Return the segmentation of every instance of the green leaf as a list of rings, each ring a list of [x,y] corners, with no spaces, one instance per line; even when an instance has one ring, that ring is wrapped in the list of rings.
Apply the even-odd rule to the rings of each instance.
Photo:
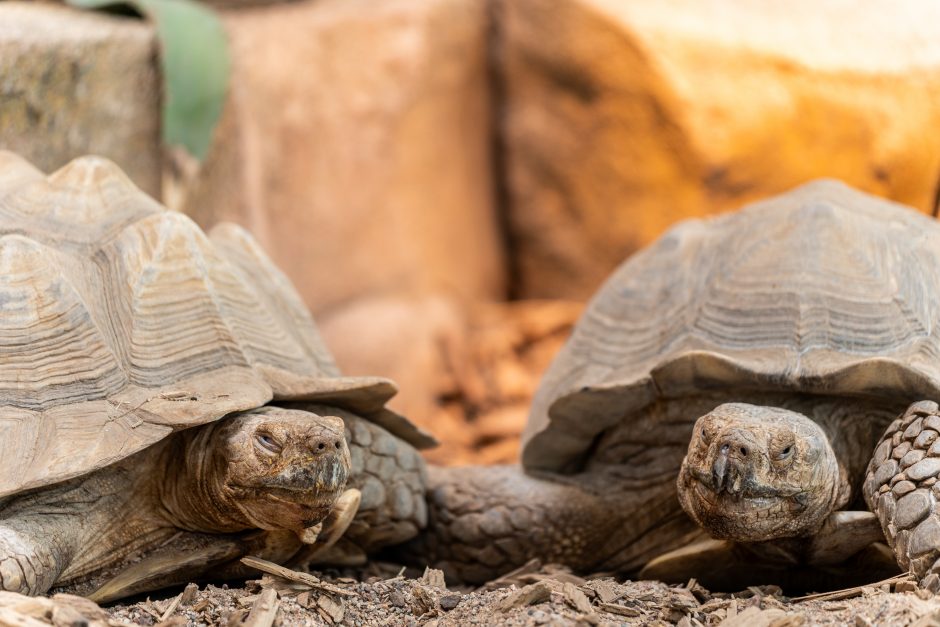
[[[191,0],[65,0],[78,8],[97,9],[119,5],[129,5],[155,23],[161,47],[161,64],[164,78],[163,141],[171,145],[180,144],[200,160],[205,158],[224,103],[230,68],[227,42],[221,22],[212,11]]]

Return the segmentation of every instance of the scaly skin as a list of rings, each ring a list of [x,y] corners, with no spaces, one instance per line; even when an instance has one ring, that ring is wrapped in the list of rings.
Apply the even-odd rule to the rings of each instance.
[[[522,565],[531,558],[564,563],[581,572],[613,571],[630,574],[635,573],[654,557],[709,535],[681,510],[677,475],[690,443],[694,448],[693,427],[695,420],[726,402],[727,396],[705,394],[683,399],[665,400],[625,419],[600,437],[579,474],[530,476],[516,466],[429,469],[429,524],[426,532],[398,553],[413,562],[428,563],[445,571],[449,580],[481,583]],[[882,404],[852,399],[774,393],[744,395],[744,400],[775,408],[785,408],[810,417],[837,461],[834,474],[818,475],[827,489],[826,515],[857,497],[864,470],[879,435],[901,408],[895,403]],[[781,555],[814,548],[811,542],[794,548],[789,538],[781,540]],[[823,515],[808,526],[821,528],[827,517]],[[770,554],[766,542],[754,549]],[[765,481],[775,481],[770,472]]]
[[[303,568],[319,563],[359,564],[366,560],[367,556],[385,547],[397,545],[413,538],[427,525],[428,515],[425,488],[428,479],[425,462],[418,451],[411,445],[372,422],[354,414],[340,409],[307,403],[289,403],[290,407],[321,414],[336,415],[344,421],[346,438],[350,448],[351,466],[347,487],[361,490],[361,500],[357,515],[337,545],[326,555],[320,554],[311,562],[302,553],[290,565]]]
[[[714,538],[725,539],[749,545],[754,553],[803,564],[819,551],[813,540],[834,513],[843,509],[859,496],[865,460],[870,458],[879,431],[892,415],[892,408],[845,398],[792,409],[740,403],[724,403],[697,421],[678,479],[679,498],[685,512]]]
[[[580,571],[637,569],[665,547],[675,547],[700,537],[700,531],[683,515],[672,490],[647,490],[645,502],[625,493],[592,493],[577,483],[581,477],[569,477],[570,483],[527,476],[516,466],[429,468],[429,530],[404,549],[402,554],[419,555],[434,567],[443,570],[449,581],[482,583],[536,558],[546,562],[564,563]]]
[[[720,406],[696,422],[688,454],[683,462],[678,481],[680,502],[689,516],[715,538],[751,542],[806,536],[818,529],[830,513],[845,506],[852,494],[847,471],[836,456],[823,429],[819,424],[796,412],[776,408],[729,402]]]
[[[340,419],[271,407],[266,407],[172,435],[153,446],[99,471],[55,486],[12,497],[0,505],[0,589],[31,594],[45,593],[52,586],[75,585],[106,573],[115,573],[131,558],[155,552],[168,539],[182,533],[197,539],[204,534],[238,534],[251,529],[286,530],[298,536],[325,517],[345,485],[350,464]]]
[[[937,480],[940,476],[940,408],[934,401],[921,401],[910,406],[907,411],[887,428],[871,460],[863,490],[866,501],[878,517],[884,532],[902,568],[908,569],[922,580],[923,585],[934,592],[940,591],[940,485]]]

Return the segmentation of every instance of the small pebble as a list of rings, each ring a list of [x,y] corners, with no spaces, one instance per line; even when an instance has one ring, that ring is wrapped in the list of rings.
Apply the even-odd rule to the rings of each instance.
[[[440,606],[442,610],[448,611],[454,609],[460,602],[463,597],[459,594],[448,594],[440,598]]]

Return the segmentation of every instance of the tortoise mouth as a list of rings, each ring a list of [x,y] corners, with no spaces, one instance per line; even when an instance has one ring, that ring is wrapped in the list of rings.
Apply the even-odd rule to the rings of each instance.
[[[696,498],[712,513],[719,513],[724,517],[735,517],[744,520],[757,520],[773,518],[780,516],[797,514],[805,508],[797,499],[790,495],[784,494],[751,494],[743,493],[733,494],[725,491],[717,492],[697,480],[693,487]]]
[[[747,500],[752,501],[761,501],[785,499],[794,499],[803,491],[800,487],[788,485],[769,485],[755,480],[752,476],[744,477],[736,483],[730,483],[717,487],[713,474],[694,467],[689,469],[696,490],[702,494],[711,493],[712,498],[708,499],[710,503],[718,499],[731,502]]]
[[[344,485],[317,488],[309,485],[301,486],[268,485],[254,486],[248,486],[236,485],[236,489],[244,495],[253,499],[271,500],[290,505],[298,505],[314,509],[321,509],[325,507],[330,507],[343,491]]]
[[[714,490],[705,482],[693,478],[684,494],[683,506],[696,522],[716,538],[747,542],[762,541],[790,535],[795,522],[803,516],[806,507],[797,495],[792,495],[790,490],[776,490],[765,486],[752,495],[745,491],[734,493]]]

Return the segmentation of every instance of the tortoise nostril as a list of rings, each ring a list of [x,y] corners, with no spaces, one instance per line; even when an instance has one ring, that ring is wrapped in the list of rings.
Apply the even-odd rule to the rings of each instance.
[[[341,447],[341,442],[337,441],[334,443],[334,447],[337,449],[340,449]]]
[[[317,450],[322,450],[325,448],[325,444],[322,442],[320,442],[317,447],[319,449]]]
[[[739,450],[740,450],[741,455],[746,457],[748,454],[748,450],[747,448],[742,446]]]

